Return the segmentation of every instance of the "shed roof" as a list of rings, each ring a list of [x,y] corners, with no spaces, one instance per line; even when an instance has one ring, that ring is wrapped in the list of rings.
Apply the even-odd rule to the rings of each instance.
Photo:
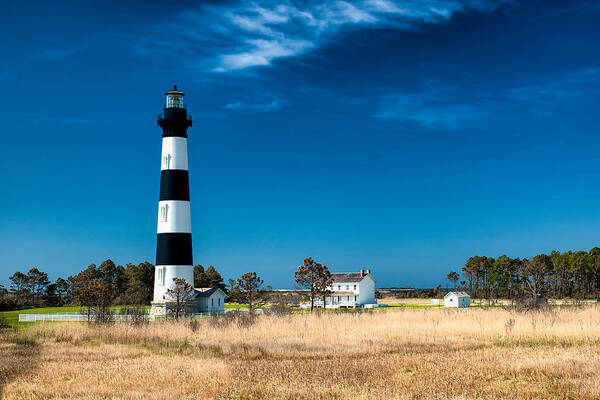
[[[454,295],[457,297],[466,297],[470,298],[470,295],[463,291],[459,291],[461,292],[450,292],[445,295],[444,298],[448,297],[452,295]]]
[[[209,297],[214,293],[217,291],[220,291],[224,293],[222,294],[226,294],[218,287],[210,287],[208,288],[195,288],[193,289],[197,292],[196,297]]]

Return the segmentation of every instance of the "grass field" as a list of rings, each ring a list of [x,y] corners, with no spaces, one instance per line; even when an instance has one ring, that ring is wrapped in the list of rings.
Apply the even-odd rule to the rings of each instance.
[[[476,399],[598,399],[600,395],[600,308],[589,306],[584,308],[562,307],[539,312],[518,313],[502,309],[404,309],[393,312],[300,314],[285,316],[260,316],[254,321],[206,318],[192,322],[157,322],[137,327],[126,324],[96,326],[85,323],[37,323],[19,331],[3,333],[0,342],[0,380],[5,398],[171,399]]]
[[[53,307],[35,308],[19,310],[8,311],[0,312],[0,315],[4,317],[7,323],[11,325],[17,325],[19,318],[19,314],[36,313],[56,313],[73,312],[84,311],[85,308],[77,306],[64,306],[62,307]]]

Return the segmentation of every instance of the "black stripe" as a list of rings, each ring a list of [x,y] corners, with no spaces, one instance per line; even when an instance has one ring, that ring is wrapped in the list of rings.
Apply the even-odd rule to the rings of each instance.
[[[193,265],[191,233],[161,233],[157,235],[157,240],[156,265]]]
[[[188,171],[184,170],[161,170],[160,193],[160,200],[183,200],[190,201]]]
[[[164,112],[159,115],[157,123],[163,128],[163,137],[187,137],[187,129],[192,125],[192,121],[190,117],[188,117],[186,109],[178,108],[164,108]]]

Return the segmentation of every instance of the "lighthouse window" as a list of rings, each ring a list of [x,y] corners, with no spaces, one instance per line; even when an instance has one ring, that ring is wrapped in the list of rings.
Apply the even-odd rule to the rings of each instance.
[[[157,280],[159,285],[163,285],[164,283],[164,270],[163,268],[159,268],[157,271]]]
[[[170,161],[172,157],[169,153],[168,155],[164,156],[163,155],[162,167],[163,171],[165,169],[170,169]]]
[[[160,207],[160,218],[161,222],[167,222],[168,206],[169,205],[164,205]]]

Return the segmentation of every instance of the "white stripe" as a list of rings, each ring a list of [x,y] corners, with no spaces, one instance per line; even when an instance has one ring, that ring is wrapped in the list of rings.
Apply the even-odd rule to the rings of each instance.
[[[167,289],[173,286],[173,278],[184,278],[193,288],[194,284],[193,266],[173,265],[157,265],[155,269],[155,280],[153,301],[160,301],[165,300]]]
[[[191,223],[190,202],[188,201],[172,200],[164,200],[159,202],[157,233],[191,233]]]
[[[162,143],[161,170],[175,169],[184,170],[188,170],[187,138],[179,137],[164,137]]]

